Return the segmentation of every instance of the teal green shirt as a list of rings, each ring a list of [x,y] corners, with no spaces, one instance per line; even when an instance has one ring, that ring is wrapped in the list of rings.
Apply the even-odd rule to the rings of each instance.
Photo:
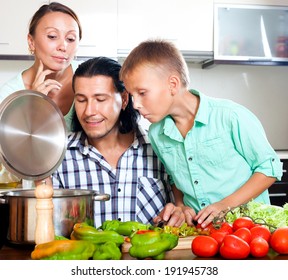
[[[149,130],[149,137],[153,148],[159,158],[163,162],[175,185],[183,192],[185,204],[198,211],[208,205],[218,201],[231,194],[244,184],[256,171],[280,180],[282,175],[282,164],[267,139],[263,128],[260,122],[254,114],[244,107],[229,100],[208,97],[194,90],[190,91],[194,94],[200,96],[200,103],[193,127],[183,139],[172,118],[168,116],[159,122],[151,124]],[[255,200],[270,204],[268,190],[258,196]]]

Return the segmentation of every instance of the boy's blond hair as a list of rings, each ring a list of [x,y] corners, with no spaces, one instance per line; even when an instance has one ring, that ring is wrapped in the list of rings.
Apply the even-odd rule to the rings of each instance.
[[[178,74],[180,79],[183,86],[187,88],[189,84],[189,77],[187,65],[181,53],[175,46],[173,43],[163,40],[148,40],[141,43],[135,48],[132,50],[125,60],[120,71],[120,79],[124,80],[127,75],[128,75],[140,65],[150,65],[154,67],[158,67],[163,69],[169,72]]]

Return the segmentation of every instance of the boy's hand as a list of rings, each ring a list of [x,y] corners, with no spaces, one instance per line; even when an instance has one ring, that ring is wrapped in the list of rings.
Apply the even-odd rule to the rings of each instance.
[[[209,205],[198,212],[198,213],[194,219],[196,221],[200,224],[202,228],[204,228],[213,221],[213,219],[219,215],[219,214],[229,210],[230,208],[225,204],[220,201]]]

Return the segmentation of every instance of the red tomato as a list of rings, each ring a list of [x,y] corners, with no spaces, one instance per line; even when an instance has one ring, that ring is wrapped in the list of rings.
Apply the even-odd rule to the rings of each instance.
[[[193,254],[199,257],[212,257],[216,255],[218,251],[218,242],[213,238],[212,237],[203,235],[204,236],[198,235],[192,240],[191,247]]]
[[[263,257],[267,255],[269,251],[269,244],[264,238],[260,237],[255,237],[250,243],[250,254],[254,257]]]
[[[236,231],[232,234],[237,236],[239,237],[245,241],[249,244],[251,241],[251,233],[249,229],[244,227],[242,228],[240,228],[236,230]]]
[[[228,259],[244,259],[248,257],[250,253],[250,248],[248,243],[242,239],[235,235],[230,234],[232,235],[225,235],[224,239],[220,248],[220,254],[223,258]]]
[[[259,226],[255,226],[250,229],[251,234],[251,238],[252,240],[257,237],[261,237],[265,239],[268,243],[269,242],[271,235],[271,234],[270,230],[266,227],[262,225],[257,225]]]
[[[249,229],[253,227],[254,225],[254,223],[252,219],[248,217],[240,217],[238,218],[233,222],[232,227],[233,225],[233,230],[235,231],[240,228],[247,228]]]
[[[218,243],[219,247],[220,247],[222,243],[224,238],[224,237],[229,233],[220,231],[216,231],[212,233],[211,232],[210,237],[211,237],[215,239]]]
[[[270,240],[270,245],[272,249],[276,252],[280,254],[288,254],[288,226],[284,226],[286,227],[281,227],[276,229],[271,235]]]
[[[198,223],[196,226],[197,229],[201,229],[201,231],[209,231],[210,232],[211,227],[213,227],[212,223],[208,224],[205,228],[202,228],[201,224]]]
[[[233,230],[232,225],[227,222],[222,222],[224,223],[221,223],[214,225],[211,223],[209,226],[210,233],[217,232],[217,231],[226,232],[228,234],[234,233],[233,232]]]

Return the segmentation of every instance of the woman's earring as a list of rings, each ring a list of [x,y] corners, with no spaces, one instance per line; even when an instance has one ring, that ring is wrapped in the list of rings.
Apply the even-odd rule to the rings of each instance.
[[[34,50],[32,50],[29,46],[29,51],[31,55],[34,55]]]

